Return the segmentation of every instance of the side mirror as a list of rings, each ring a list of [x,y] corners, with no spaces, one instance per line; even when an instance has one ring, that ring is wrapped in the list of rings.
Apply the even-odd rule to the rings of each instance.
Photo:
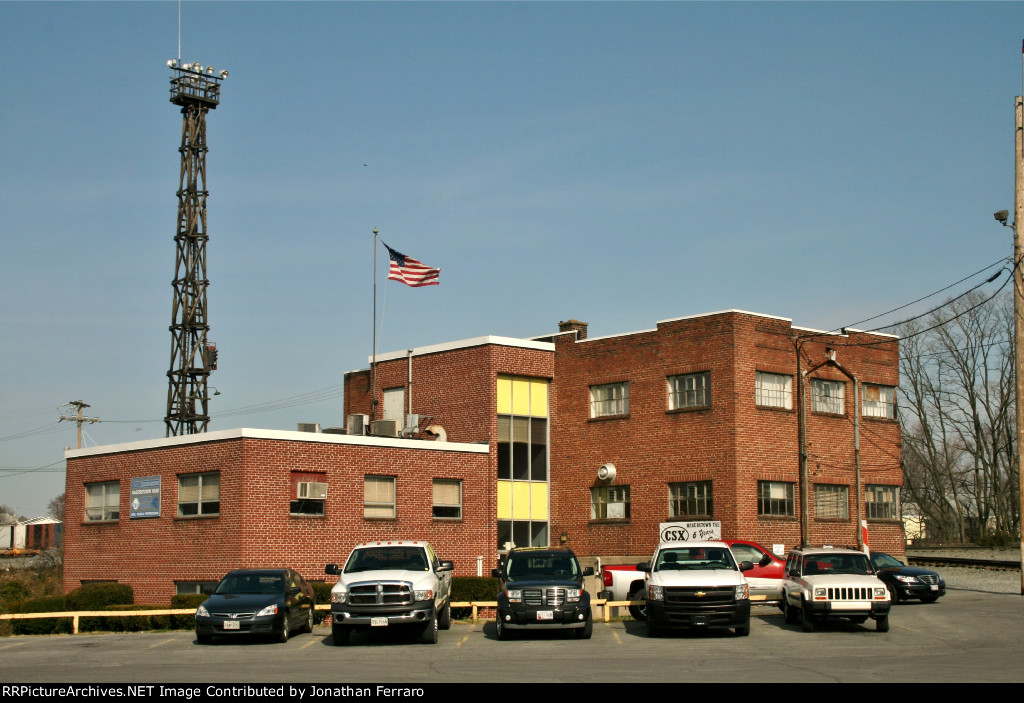
[[[585,576],[593,576],[594,574],[594,569],[595,568],[587,566],[589,567],[584,567],[582,572],[584,577]]]
[[[643,562],[636,565],[636,570],[649,573],[651,572],[651,566],[649,562]]]
[[[501,578],[501,574],[500,569],[495,568],[491,570],[491,576],[495,578]]]
[[[334,563],[331,563],[326,565],[324,570],[325,574],[336,575],[340,574],[340,571],[338,565]]]
[[[772,563],[772,559],[770,555],[764,554],[759,562],[758,561],[758,566],[763,567],[770,565]]]
[[[454,567],[453,561],[447,560],[442,560],[437,571],[453,571]]]
[[[742,572],[751,570],[754,568],[754,564],[750,561],[743,561],[739,563],[739,570]]]

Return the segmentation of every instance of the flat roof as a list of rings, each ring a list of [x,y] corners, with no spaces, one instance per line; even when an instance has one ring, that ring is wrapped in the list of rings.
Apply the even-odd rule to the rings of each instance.
[[[416,347],[403,351],[395,351],[384,353],[378,353],[376,357],[377,362],[387,361],[404,358],[411,352],[413,356],[444,352],[464,348],[487,345],[494,345],[514,347],[542,351],[555,351],[555,344],[548,342],[542,342],[526,339],[489,335],[439,344]],[[370,356],[367,360],[372,363],[374,357]]]
[[[489,444],[444,442],[387,437],[363,436],[247,428],[233,429],[99,446],[65,450],[65,458],[69,459],[199,444],[243,438],[373,447],[436,451],[463,452],[485,454],[489,452]]]

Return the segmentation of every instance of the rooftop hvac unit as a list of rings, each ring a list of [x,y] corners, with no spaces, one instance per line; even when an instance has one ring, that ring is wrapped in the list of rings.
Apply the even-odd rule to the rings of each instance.
[[[347,419],[347,435],[357,435],[361,436],[366,434],[367,429],[369,422],[369,415],[365,414],[350,414]]]
[[[316,433],[320,433],[320,427],[319,423],[298,423],[297,427],[299,432]]]
[[[412,436],[419,431],[420,416],[417,414],[406,414],[405,426],[401,429],[404,436]]]
[[[297,495],[298,499],[323,500],[327,499],[327,492],[328,484],[316,482],[299,482]]]
[[[393,437],[397,436],[400,428],[398,422],[393,419],[383,419],[381,420],[376,420],[371,423],[371,435],[378,436],[384,436]]]

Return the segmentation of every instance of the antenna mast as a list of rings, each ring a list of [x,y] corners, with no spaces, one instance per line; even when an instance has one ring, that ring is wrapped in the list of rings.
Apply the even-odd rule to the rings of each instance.
[[[206,252],[208,237],[206,229],[206,113],[219,104],[220,83],[229,73],[224,70],[216,72],[213,66],[204,67],[198,62],[187,64],[173,58],[166,63],[174,73],[170,82],[170,102],[181,107],[182,121],[180,184],[177,193],[178,199],[175,276],[173,282],[172,322],[170,327],[172,342],[166,416],[166,437],[205,432],[208,426],[208,375],[216,369],[217,353],[215,345],[208,343]]]

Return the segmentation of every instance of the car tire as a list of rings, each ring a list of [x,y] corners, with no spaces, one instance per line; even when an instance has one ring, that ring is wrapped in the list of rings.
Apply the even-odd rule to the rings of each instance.
[[[313,632],[314,622],[314,610],[312,605],[309,610],[307,620],[304,628],[306,632],[311,633]]]
[[[578,639],[591,639],[593,630],[593,623],[592,618],[588,616],[585,626],[574,630],[575,637]]]
[[[888,613],[876,619],[876,631],[882,633],[889,632],[889,619]]]
[[[789,603],[788,599],[784,600],[783,608],[785,616],[785,622],[790,625],[795,625],[799,623],[800,617],[800,612]]]
[[[654,626],[648,620],[648,637],[657,638],[661,636],[662,632],[661,628]]]
[[[805,601],[802,601],[800,612],[802,628],[804,632],[813,633],[815,630],[815,623],[813,614]]]
[[[749,636],[750,632],[750,624],[748,619],[747,624],[735,627],[735,634],[738,636]]]
[[[286,609],[284,615],[281,632],[279,633],[278,640],[281,643],[287,643],[290,636],[290,621],[289,614]]]
[[[629,612],[634,619],[640,621],[646,621],[647,611],[646,602],[642,605],[633,605],[629,606]],[[638,600],[646,600],[642,596],[644,592],[638,591],[628,595],[627,599],[631,601]]]
[[[503,641],[507,641],[510,637],[511,633],[507,630],[499,616],[496,622],[496,635],[498,640]]]
[[[332,640],[334,646],[346,646],[349,644],[350,634],[349,628],[344,626],[336,626],[332,626]]]
[[[886,583],[886,587],[889,592],[891,603],[894,605],[899,604],[901,599],[900,598],[899,591],[893,585]]]
[[[424,644],[436,644],[438,640],[438,616],[435,610],[431,618],[424,626],[420,634],[420,642]]]
[[[196,632],[196,637],[197,643],[201,645],[206,645],[211,643],[213,638],[211,634],[197,633]]]
[[[451,626],[451,616],[450,601],[445,603],[445,604],[438,619],[438,627],[442,630],[448,630]]]

